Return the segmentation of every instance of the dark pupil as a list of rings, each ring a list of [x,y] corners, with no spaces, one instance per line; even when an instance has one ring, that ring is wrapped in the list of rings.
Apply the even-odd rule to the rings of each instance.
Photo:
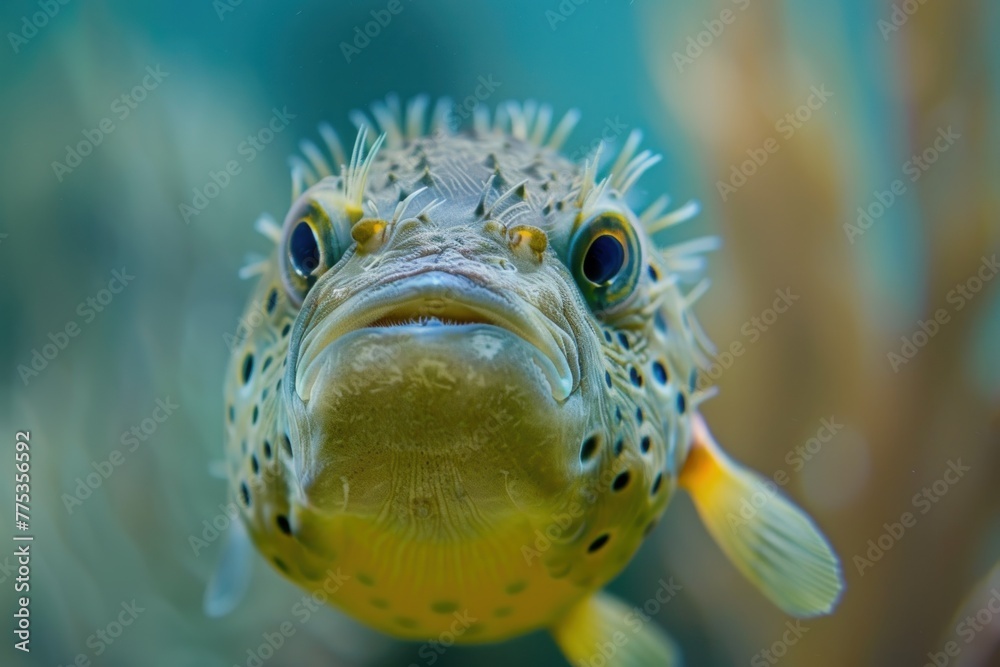
[[[599,285],[604,284],[616,276],[623,266],[625,258],[625,249],[619,240],[613,236],[605,234],[597,237],[590,245],[584,258],[583,267],[583,273],[588,280]]]
[[[300,222],[293,231],[290,240],[290,255],[291,261],[296,271],[305,276],[312,272],[319,264],[319,250],[316,238],[309,224],[305,222]]]

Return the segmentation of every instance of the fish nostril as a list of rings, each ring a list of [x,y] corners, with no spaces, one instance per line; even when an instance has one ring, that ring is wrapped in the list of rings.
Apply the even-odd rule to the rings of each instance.
[[[387,222],[380,219],[367,218],[359,221],[352,226],[351,231],[352,239],[358,243],[359,249],[368,252],[372,251],[384,237],[384,232],[387,226]]]

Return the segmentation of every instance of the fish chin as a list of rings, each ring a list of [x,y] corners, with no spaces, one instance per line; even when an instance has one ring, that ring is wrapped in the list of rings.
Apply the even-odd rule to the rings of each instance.
[[[455,513],[443,505],[474,505],[483,515],[514,514],[522,504],[534,504],[561,488],[572,471],[572,460],[561,443],[579,440],[579,401],[557,401],[551,390],[552,362],[529,342],[500,327],[485,324],[455,325],[432,323],[359,329],[337,339],[301,369],[308,391],[303,402],[308,442],[300,443],[310,464],[299,477],[308,503],[320,507],[343,507],[357,513],[379,512],[387,502],[397,504],[393,516],[421,518]]]

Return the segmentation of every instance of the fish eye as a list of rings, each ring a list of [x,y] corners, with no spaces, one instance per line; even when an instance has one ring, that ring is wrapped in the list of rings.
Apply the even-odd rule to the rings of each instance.
[[[639,239],[632,225],[622,214],[612,211],[597,214],[584,222],[575,233],[570,246],[571,268],[578,285],[595,312],[609,312],[626,302],[639,282],[641,262],[641,249]]]
[[[293,268],[302,278],[307,278],[320,265],[320,257],[319,242],[315,231],[306,220],[300,220],[293,229],[288,244],[288,252],[290,261]]]
[[[285,219],[279,249],[279,264],[283,283],[290,299],[299,306],[316,280],[338,261],[349,243],[339,237],[332,220],[321,200],[306,194],[291,209]]]
[[[584,256],[582,268],[584,276],[595,285],[602,285],[613,279],[621,270],[624,266],[625,260],[625,248],[620,240],[609,234],[601,234],[592,240]]]

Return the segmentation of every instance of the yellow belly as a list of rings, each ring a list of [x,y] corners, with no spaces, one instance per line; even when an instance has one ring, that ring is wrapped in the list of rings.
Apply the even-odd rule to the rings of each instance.
[[[554,624],[577,600],[599,587],[626,562],[632,550],[612,549],[579,566],[553,572],[549,542],[525,520],[514,521],[480,539],[415,539],[378,527],[369,519],[345,516],[320,521],[299,511],[295,519],[300,529],[295,540],[280,542],[280,551],[268,536],[255,535],[263,553],[271,554],[285,574],[307,590],[325,590],[330,603],[371,627],[402,639],[425,640],[443,636],[467,643],[496,641]],[[563,536],[549,532],[558,540]]]

